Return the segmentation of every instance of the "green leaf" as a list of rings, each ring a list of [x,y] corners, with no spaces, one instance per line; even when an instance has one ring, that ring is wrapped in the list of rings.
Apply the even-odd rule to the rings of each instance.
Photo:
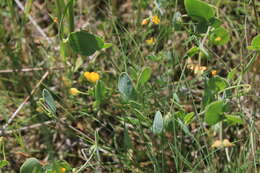
[[[103,48],[107,48],[112,47],[113,44],[111,43],[104,43],[104,44]]]
[[[137,85],[139,87],[145,84],[150,78],[152,73],[152,69],[149,67],[147,67],[143,69],[140,75],[138,80]]]
[[[52,113],[56,113],[56,108],[53,97],[52,96],[48,90],[44,89],[43,88],[42,95],[42,96],[44,100],[44,102],[47,107]]]
[[[10,163],[6,160],[1,160],[0,163],[0,168],[2,168],[8,165]]]
[[[191,113],[186,114],[184,118],[184,123],[187,125],[191,123],[194,117],[194,112],[189,112]]]
[[[97,84],[96,82],[95,91],[95,98],[97,103],[100,104],[102,103],[105,98],[106,92],[106,87],[105,87],[103,82],[100,80],[98,80]]]
[[[155,115],[152,127],[152,130],[154,134],[160,134],[163,130],[163,119],[162,115],[160,111],[157,111]]]
[[[192,57],[200,52],[200,48],[196,46],[191,48],[187,51],[187,55],[190,57]]]
[[[207,107],[205,109],[205,120],[207,124],[212,125],[216,124],[217,123],[222,120],[222,117],[221,117],[223,113],[223,111],[225,104],[224,106],[224,101],[220,100],[222,101],[217,101],[210,103],[212,104],[207,105]]]
[[[129,137],[128,128],[125,124],[124,131],[124,151],[126,152],[132,147],[131,138]]]
[[[104,41],[99,37],[95,35],[89,33],[83,30],[75,32],[72,32],[69,36],[69,40],[68,38],[69,44],[73,50],[74,51],[79,54],[85,56],[89,56],[93,54],[104,47]]]
[[[230,39],[230,37],[229,33],[226,29],[222,27],[217,27],[219,28],[214,29],[212,33],[210,35],[210,40],[213,44],[218,45],[223,45],[227,43]]]
[[[248,46],[249,51],[250,50],[253,50],[260,51],[260,34],[258,34],[258,35],[254,37],[251,43],[251,46]]]
[[[244,120],[240,117],[235,115],[225,115],[226,120],[229,124],[233,125],[240,124],[244,124]]]
[[[196,32],[201,33],[206,33],[209,26],[209,24],[206,20],[203,20],[199,21],[199,22],[196,26]]]
[[[189,16],[193,19],[197,21],[201,21],[205,20],[207,21],[213,17],[214,17],[215,13],[215,10],[208,4],[202,1],[198,0],[184,0],[184,2],[185,8]]]
[[[36,158],[30,158],[26,160],[20,168],[20,173],[43,173],[42,165],[40,163]]]
[[[119,78],[118,85],[119,92],[123,95],[124,98],[129,99],[134,99],[135,97],[135,89],[134,87],[131,79],[127,73],[123,72],[120,76]]]
[[[221,27],[220,26],[222,23],[223,22],[219,19],[215,17],[211,18],[209,21],[209,25],[215,28]]]
[[[206,83],[206,85],[203,97],[203,107],[204,107],[210,103],[215,100],[215,98],[219,91],[220,91],[228,87],[229,85],[227,81],[223,78],[218,76],[217,76],[210,78]]]

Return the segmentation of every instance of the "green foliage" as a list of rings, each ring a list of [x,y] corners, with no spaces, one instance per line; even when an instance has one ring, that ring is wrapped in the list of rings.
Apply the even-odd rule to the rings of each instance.
[[[250,46],[248,46],[248,49],[251,50],[260,51],[260,34],[258,34],[258,35],[254,37],[252,41]]]
[[[85,56],[89,56],[93,54],[97,51],[103,48],[104,48],[104,41],[99,37],[95,35],[89,33],[86,31],[83,30],[79,31],[70,33],[68,40],[69,43],[74,52],[78,53],[81,55]],[[105,47],[109,47],[111,45],[107,45],[106,43]]]
[[[219,100],[221,101],[216,101],[209,104],[205,109],[205,122],[210,125],[213,125],[221,121],[222,120],[222,116],[224,109],[224,107],[225,105],[223,100]]]
[[[162,133],[164,126],[163,118],[161,112],[159,111],[157,111],[155,115],[152,127],[152,131],[154,134],[158,134]]]
[[[152,73],[152,69],[149,67],[145,67],[141,72],[139,76],[137,84],[137,88],[138,88],[144,85],[150,78]]]
[[[214,29],[210,36],[210,40],[213,44],[218,45],[223,45],[227,43],[230,39],[230,37],[229,33],[226,29],[222,27],[217,27],[219,28]]]
[[[54,100],[51,94],[48,90],[44,89],[43,88],[42,95],[43,99],[45,108],[49,111],[54,114],[56,113],[56,107],[54,101]]]
[[[0,163],[0,169],[10,164],[9,163],[7,160],[6,160],[1,160]]]
[[[104,84],[101,80],[98,80],[95,86],[95,90],[94,93],[96,102],[98,105],[103,104],[101,103],[105,100],[106,92],[106,88]]]
[[[42,173],[44,172],[42,166],[39,161],[35,158],[30,158],[26,160],[23,164],[20,169],[20,173]]]
[[[25,10],[21,10],[15,1],[0,0],[0,58],[0,77],[0,121],[4,128],[0,130],[0,158],[0,172],[19,172],[19,168],[12,160],[17,151],[47,159],[43,167],[37,159],[32,159],[31,163],[27,160],[21,168],[30,173],[36,167],[35,173],[106,172],[154,172],[158,173],[179,172],[259,172],[258,164],[257,135],[259,130],[257,119],[259,103],[258,87],[259,77],[258,63],[260,35],[254,36],[258,31],[257,16],[252,9],[257,9],[253,1],[239,1],[181,0],[171,1],[167,0],[135,1],[129,5],[128,1],[97,3],[90,7],[86,1],[66,0],[56,0],[42,4],[36,3],[32,0],[25,1]],[[230,148],[218,149],[208,146],[222,140],[231,141]],[[42,96],[36,92],[41,86],[52,90],[43,89]],[[97,72],[102,75],[82,75],[86,72]],[[155,41],[152,45],[145,42],[151,38]],[[56,160],[61,157],[70,162],[71,167],[66,161]],[[109,39],[113,44],[103,42]],[[47,71],[49,72],[47,77],[42,75]],[[46,112],[49,117],[41,116]],[[8,146],[4,143],[8,137]],[[35,21],[38,26],[31,25]]]
[[[244,124],[244,120],[239,116],[235,115],[225,115],[226,120],[224,121],[227,121],[228,124],[233,125],[239,125]]]
[[[216,99],[216,97],[219,91],[223,90],[229,86],[228,82],[223,78],[218,76],[214,76],[216,77],[213,77],[208,80],[207,80],[204,92],[203,101],[203,105],[204,107],[209,104]]]
[[[207,21],[213,17],[214,17],[215,13],[215,11],[213,7],[212,7],[208,4],[202,1],[198,0],[184,0],[185,8],[189,16],[193,19],[197,21]]]
[[[126,74],[125,72],[121,74],[118,81],[118,88],[120,93],[121,93],[124,98],[128,100],[135,99],[136,95],[136,93],[132,80],[127,73]]]
[[[192,121],[194,117],[195,113],[193,112],[191,112],[187,114],[184,116],[184,123],[186,124],[190,124]]]

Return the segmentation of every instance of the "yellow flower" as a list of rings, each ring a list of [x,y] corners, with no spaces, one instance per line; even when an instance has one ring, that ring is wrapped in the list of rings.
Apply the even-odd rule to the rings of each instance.
[[[159,24],[160,22],[160,20],[158,16],[152,16],[152,22],[155,24]]]
[[[147,18],[143,20],[141,24],[142,25],[147,25],[149,21],[149,18]]]
[[[227,147],[231,147],[235,145],[231,143],[228,139],[224,139],[223,141],[217,140],[210,146],[213,148]]]
[[[217,70],[212,70],[211,73],[212,76],[216,76],[217,72]]]
[[[74,95],[78,95],[80,92],[78,89],[74,88],[70,88],[69,93],[70,91],[70,94]]]
[[[60,168],[60,172],[63,173],[67,172],[66,171],[66,168]]]
[[[58,18],[56,17],[54,17],[53,20],[54,23],[58,23]]]
[[[218,42],[222,40],[222,38],[218,36],[218,37],[215,38],[215,41]]]
[[[149,45],[151,45],[155,43],[155,41],[154,37],[150,37],[152,38],[146,40],[146,43]]]
[[[200,66],[195,64],[191,64],[187,66],[190,70],[193,70],[195,74],[202,74],[206,69],[207,71],[207,67],[203,66]]]
[[[100,77],[98,73],[94,72],[85,72],[84,75],[85,78],[91,82],[94,83],[100,79]]]

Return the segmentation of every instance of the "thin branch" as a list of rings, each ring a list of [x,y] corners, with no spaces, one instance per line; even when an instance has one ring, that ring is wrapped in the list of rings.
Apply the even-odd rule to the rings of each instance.
[[[45,33],[43,30],[36,22],[32,17],[30,14],[27,14],[28,19],[29,17],[30,22],[32,22],[32,23],[36,28],[41,35],[46,39],[49,44],[53,43],[52,42],[49,38]],[[16,3],[21,10],[24,11],[25,9],[23,5],[19,0],[15,0]]]
[[[33,94],[34,94],[36,90],[48,75],[49,73],[49,71],[47,71],[42,77],[41,79],[33,89],[31,92],[29,96],[27,96],[17,109],[12,115],[9,119],[7,123],[3,126],[3,130],[5,130],[7,127],[13,120],[17,115],[19,112],[28,101]]]
[[[47,71],[56,70],[64,69],[64,67],[56,67],[48,68],[44,68],[38,67],[40,68],[28,68],[18,69],[14,69],[0,70],[0,73],[5,73],[20,72],[25,72],[38,71],[49,70]]]
[[[16,132],[25,131],[36,128],[41,127],[41,126],[51,124],[57,122],[56,120],[49,120],[51,121],[46,121],[42,123],[39,123],[24,127],[18,128],[20,129],[9,130],[4,132],[0,132],[0,135],[5,135],[12,134]],[[65,120],[65,118],[62,118],[62,120]]]

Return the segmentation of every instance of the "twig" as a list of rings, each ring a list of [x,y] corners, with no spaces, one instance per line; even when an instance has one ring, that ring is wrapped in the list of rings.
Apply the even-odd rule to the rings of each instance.
[[[35,128],[45,125],[51,124],[57,122],[56,120],[49,120],[51,121],[46,121],[42,123],[39,123],[31,125],[24,127],[22,127],[18,129],[10,130],[6,131],[3,133],[0,132],[0,136],[10,134],[17,132],[24,131]],[[65,118],[61,119],[64,120],[65,120]]]
[[[3,127],[3,130],[7,129],[6,128],[13,120],[17,115],[22,108],[27,102],[30,98],[35,92],[36,90],[47,76],[48,76],[49,72],[48,70],[42,77],[41,79],[33,89],[30,94],[30,95],[25,98],[25,99],[20,105],[17,109],[12,115],[8,121]]]
[[[28,68],[18,69],[14,69],[0,70],[0,73],[5,73],[20,72],[24,72],[39,71],[46,70],[50,71],[53,70],[57,70],[64,69],[64,67],[56,67],[48,68],[44,68],[38,67],[40,68]]]
[[[36,22],[29,13],[28,15],[27,13],[27,16],[32,23],[36,28],[41,35],[46,39],[49,44],[53,43],[52,42],[42,29]],[[24,11],[25,9],[21,2],[19,0],[15,0],[16,3],[21,10]]]

